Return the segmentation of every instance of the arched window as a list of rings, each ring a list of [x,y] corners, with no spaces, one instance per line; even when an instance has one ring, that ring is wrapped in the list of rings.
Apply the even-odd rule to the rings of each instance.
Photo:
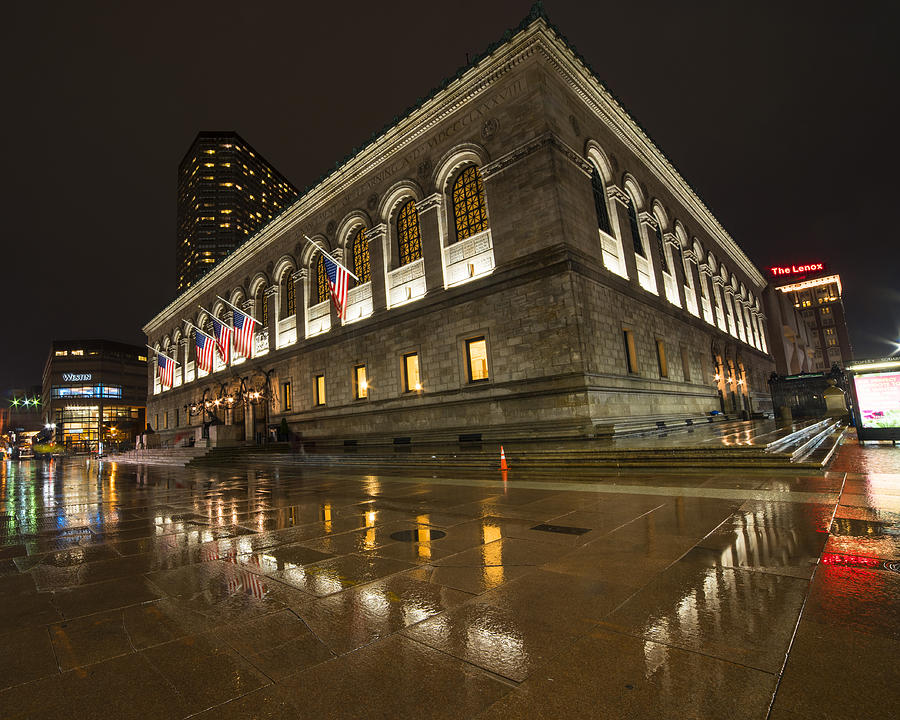
[[[634,248],[634,252],[642,257],[646,257],[644,248],[641,237],[636,212],[634,200],[629,196],[627,209]]]
[[[326,301],[328,297],[327,278],[324,261],[324,257],[320,252],[316,266],[315,305]]]
[[[290,317],[296,313],[295,292],[295,285],[292,279],[292,270],[288,267],[283,273],[281,279],[281,317],[284,318]]]
[[[457,242],[483,231],[487,228],[487,218],[483,182],[477,166],[471,165],[460,172],[452,187],[452,200]]]
[[[371,281],[371,274],[368,242],[366,236],[364,228],[360,228],[355,235],[352,245],[353,271],[358,278],[359,285]]]
[[[400,267],[420,259],[421,255],[421,247],[420,234],[417,210],[414,200],[409,200],[399,211],[397,219],[397,233]]]
[[[592,169],[591,181],[599,229],[609,235],[612,234],[605,189],[600,174],[594,166]]]
[[[665,249],[665,246],[660,225],[657,223],[655,230],[656,241],[661,259],[662,270],[666,273],[670,273],[670,269]]]
[[[266,289],[264,285],[258,289],[254,302],[254,307],[256,311],[258,320],[265,326],[267,326],[269,321],[268,312],[268,298],[265,291]]]

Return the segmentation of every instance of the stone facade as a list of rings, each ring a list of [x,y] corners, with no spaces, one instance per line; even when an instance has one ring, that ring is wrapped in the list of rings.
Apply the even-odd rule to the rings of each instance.
[[[293,432],[322,441],[454,440],[458,437],[596,436],[658,420],[700,416],[721,408],[730,412],[769,410],[766,380],[774,365],[767,351],[766,320],[758,299],[766,281],[669,163],[542,16],[534,16],[507,41],[477,61],[302,196],[298,201],[145,325],[149,344],[175,352],[180,363],[173,390],[160,387],[151,368],[148,419],[163,411],[219,399],[220,405],[193,416],[182,411],[183,427],[159,430],[173,443],[214,414],[222,423],[243,423],[247,440],[285,418]],[[197,379],[185,320],[203,327],[202,305],[227,320],[232,314],[220,297],[262,319],[264,301],[269,316],[254,356]],[[351,289],[346,320],[316,297],[319,246],[353,269],[351,246],[359,227],[366,229],[372,282]],[[452,185],[474,164],[482,179],[489,228],[457,242]],[[400,266],[397,213],[408,200],[416,201],[422,259]],[[470,381],[467,343],[484,337],[487,353],[488,379]],[[421,389],[405,390],[404,355],[417,353]],[[269,404],[238,400],[240,389],[269,387]],[[365,364],[368,397],[355,399],[354,371]],[[315,377],[325,375],[325,404],[318,404]],[[635,356],[629,368],[624,332],[631,332]],[[609,225],[604,233],[597,197],[605,204]],[[292,282],[297,312],[286,312]],[[639,228],[641,252],[637,253],[631,227]],[[227,412],[220,403],[235,397]]]

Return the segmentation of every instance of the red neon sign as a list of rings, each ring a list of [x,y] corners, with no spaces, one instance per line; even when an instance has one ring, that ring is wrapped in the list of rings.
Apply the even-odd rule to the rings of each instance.
[[[820,262],[803,265],[779,266],[775,266],[770,268],[771,273],[775,276],[796,275],[800,275],[812,272],[819,272],[825,270],[825,264]]]

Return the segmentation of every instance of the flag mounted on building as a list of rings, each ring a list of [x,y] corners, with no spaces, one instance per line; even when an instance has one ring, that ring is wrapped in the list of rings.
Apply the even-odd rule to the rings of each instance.
[[[213,371],[213,358],[215,350],[214,346],[215,342],[212,337],[204,334],[198,330],[195,338],[197,364],[198,368],[210,373]]]
[[[172,388],[174,384],[174,373],[175,361],[166,355],[157,352],[157,373],[161,385]]]
[[[220,356],[224,364],[229,364],[230,358],[231,341],[233,330],[230,326],[214,317],[212,319],[213,329]]]
[[[252,349],[254,330],[256,323],[250,316],[236,309],[233,311],[233,319],[235,335],[235,346],[237,351],[241,353],[244,357],[250,358]]]
[[[350,272],[347,269],[330,258],[327,254],[323,253],[324,265],[330,288],[332,300],[339,316],[342,320],[345,318]]]

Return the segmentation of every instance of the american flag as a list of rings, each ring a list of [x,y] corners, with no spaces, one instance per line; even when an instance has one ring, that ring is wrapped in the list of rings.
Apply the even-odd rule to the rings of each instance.
[[[251,354],[254,330],[256,323],[251,317],[235,309],[233,319],[235,335],[235,345],[237,350],[245,357],[249,358]]]
[[[213,328],[220,356],[226,365],[230,363],[230,355],[231,337],[234,330],[225,323],[213,317],[212,320]]]
[[[339,316],[343,319],[345,314],[349,281],[349,273],[347,269],[332,260],[328,256],[323,254],[324,265],[328,279],[330,287],[332,299]]]
[[[169,387],[172,387],[174,383],[174,371],[175,361],[171,358],[161,353],[157,353],[157,369],[161,385]]]
[[[206,372],[211,373],[213,369],[213,364],[214,342],[212,338],[198,331],[197,330],[195,342],[196,346],[197,366]]]

